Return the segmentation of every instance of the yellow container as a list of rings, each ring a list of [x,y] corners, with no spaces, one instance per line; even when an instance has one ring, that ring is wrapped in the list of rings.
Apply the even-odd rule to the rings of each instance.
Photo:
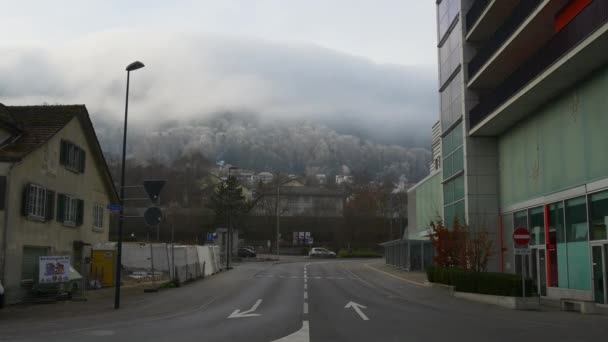
[[[115,250],[93,250],[92,253],[91,268],[90,279],[96,281],[104,287],[110,287],[114,286],[114,278],[115,256]]]

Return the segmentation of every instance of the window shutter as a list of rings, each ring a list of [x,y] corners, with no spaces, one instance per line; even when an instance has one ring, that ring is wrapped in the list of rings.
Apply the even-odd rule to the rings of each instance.
[[[65,195],[61,194],[57,194],[57,213],[56,217],[58,222],[64,222],[65,214]]]
[[[60,145],[60,164],[62,165],[66,165],[67,153],[67,143],[63,140],[61,140]]]
[[[55,192],[50,190],[47,190],[47,196],[45,216],[45,221],[49,221],[54,219],[55,199]]]
[[[22,200],[22,215],[24,216],[28,216],[30,211],[29,205],[30,201],[30,184],[27,184],[24,189],[23,191]]]
[[[84,214],[84,201],[79,199],[75,201],[77,201],[77,214],[76,225],[79,226],[83,224]]]
[[[84,150],[83,149],[79,149],[80,155],[79,162],[80,160],[79,171],[82,173],[84,173],[85,169],[85,158],[86,154]]]

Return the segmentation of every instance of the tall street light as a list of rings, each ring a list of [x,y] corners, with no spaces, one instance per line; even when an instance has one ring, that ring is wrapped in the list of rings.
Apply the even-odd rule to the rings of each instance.
[[[135,61],[126,67],[127,75],[126,95],[125,108],[125,113],[123,135],[122,158],[120,192],[120,205],[119,220],[117,245],[115,271],[115,295],[114,308],[118,309],[120,306],[121,267],[122,261],[121,262],[123,231],[124,194],[125,182],[125,167],[127,136],[128,110],[129,90],[130,72],[144,67],[143,63],[139,61]]]
[[[230,265],[230,261],[232,252],[233,240],[232,214],[232,200],[233,199],[229,198],[227,199],[231,202],[229,207],[230,209],[229,214],[229,218],[228,237],[226,243],[227,243],[226,258],[226,267],[228,270],[231,269]],[[231,174],[231,170],[235,170],[239,168],[238,167],[234,167],[232,166],[228,168],[228,180],[230,180]]]

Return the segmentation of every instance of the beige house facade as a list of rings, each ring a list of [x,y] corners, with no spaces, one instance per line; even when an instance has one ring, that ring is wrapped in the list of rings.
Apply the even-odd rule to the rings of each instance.
[[[106,208],[109,203],[118,203],[118,197],[85,105],[65,106],[36,106],[12,107],[0,105],[0,139],[5,139],[0,146],[0,182],[3,186],[0,209],[0,278],[6,290],[5,302],[10,304],[27,299],[38,280],[38,256],[51,256],[68,255],[73,269],[85,277],[88,273],[91,247],[98,243],[107,242],[109,235],[110,213]]]

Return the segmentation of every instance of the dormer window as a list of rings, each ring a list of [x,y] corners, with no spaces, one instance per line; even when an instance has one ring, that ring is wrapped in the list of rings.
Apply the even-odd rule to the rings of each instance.
[[[60,164],[65,166],[69,170],[80,173],[84,173],[85,167],[85,157],[86,155],[84,150],[76,145],[70,142],[65,140],[61,140],[60,153]]]

